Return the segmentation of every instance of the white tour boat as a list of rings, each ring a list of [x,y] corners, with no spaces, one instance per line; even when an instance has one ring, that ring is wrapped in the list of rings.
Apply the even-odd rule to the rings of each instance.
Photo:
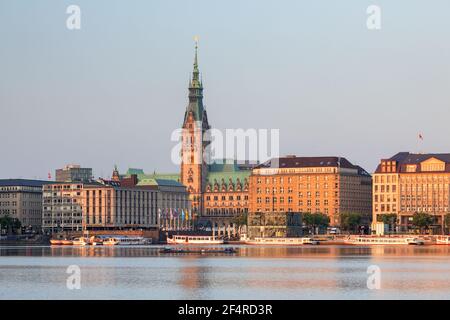
[[[119,241],[115,239],[117,238],[110,237],[112,238],[105,238],[102,242],[102,244],[106,246],[111,246],[116,245],[120,242]]]
[[[216,245],[225,243],[222,239],[217,239],[213,236],[200,236],[192,235],[194,236],[186,235],[173,235],[172,238],[167,238],[167,243],[170,244],[182,244],[189,245],[194,244],[192,245],[201,244],[212,244]]]
[[[256,238],[252,240],[250,239],[246,239],[243,241],[247,244],[256,245],[318,245],[319,241],[306,237],[300,237],[298,238]]]
[[[104,239],[102,243],[104,244],[102,245],[147,245],[152,243],[152,239],[148,238],[145,238],[141,236],[130,236],[114,235],[116,236],[103,237]]]
[[[356,237],[344,241],[349,244],[358,245],[424,245],[424,240],[418,238],[408,237],[403,238],[401,237]]]
[[[436,239],[436,244],[443,245],[450,245],[450,236],[438,236]]]
[[[141,236],[116,236],[115,239],[118,240],[118,245],[145,245],[150,244],[152,243],[152,239],[148,238],[145,238]]]
[[[73,245],[78,246],[82,246],[89,245],[89,239],[82,237],[78,238],[73,239],[72,244]]]

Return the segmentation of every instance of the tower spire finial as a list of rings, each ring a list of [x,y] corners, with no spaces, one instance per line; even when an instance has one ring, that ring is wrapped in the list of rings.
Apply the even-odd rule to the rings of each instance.
[[[198,58],[198,36],[196,36],[194,37],[195,45],[195,54],[193,68],[192,80],[190,84],[191,87],[199,88],[202,86],[200,80],[199,82],[199,77]]]
[[[195,46],[195,50],[194,67],[195,71],[198,71],[198,44],[199,38],[196,34],[196,36],[194,36]]]

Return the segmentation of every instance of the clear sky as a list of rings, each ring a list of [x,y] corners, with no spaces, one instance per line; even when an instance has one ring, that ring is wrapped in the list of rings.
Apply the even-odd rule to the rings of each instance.
[[[193,35],[200,36],[199,61],[204,83],[205,103],[211,125],[217,128],[280,128],[281,154],[294,154],[306,156],[344,156],[372,173],[380,158],[387,158],[399,151],[418,151],[417,136],[420,131],[425,138],[419,149],[424,152],[450,152],[450,18],[450,1],[395,0],[375,1],[358,0],[338,1],[189,0],[117,1],[110,0],[34,1],[0,0],[0,178],[46,178],[48,172],[67,163],[77,163],[94,169],[95,176],[109,177],[115,163],[122,172],[129,167],[138,167],[150,172],[179,171],[170,159],[172,131],[181,125],[187,101],[187,86],[193,59]],[[81,30],[71,31],[66,28],[66,7],[75,3],[81,7]],[[381,7],[381,31],[368,30],[366,8],[373,3]]]

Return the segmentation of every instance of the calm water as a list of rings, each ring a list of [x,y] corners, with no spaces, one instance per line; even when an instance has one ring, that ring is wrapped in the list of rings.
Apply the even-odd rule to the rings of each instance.
[[[192,254],[161,254],[159,246],[143,247],[36,247],[0,246],[0,299],[411,299],[450,299],[450,246],[391,246],[362,247],[346,246],[273,247],[238,246],[238,253],[233,255],[217,254],[200,255]],[[79,265],[81,272],[81,290],[69,290],[66,286],[68,265]],[[369,290],[367,286],[367,267],[375,264],[381,268],[381,289]]]

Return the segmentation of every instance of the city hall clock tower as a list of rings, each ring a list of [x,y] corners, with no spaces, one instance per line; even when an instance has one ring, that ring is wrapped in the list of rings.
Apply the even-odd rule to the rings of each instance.
[[[205,158],[205,149],[209,142],[208,142],[205,134],[210,127],[208,122],[206,110],[203,105],[203,87],[198,66],[198,44],[196,40],[195,49],[195,54],[192,77],[189,84],[189,102],[185,112],[182,128],[181,168],[181,183],[185,185],[190,195],[191,205],[193,212],[199,215],[203,214],[203,194],[208,168]]]

